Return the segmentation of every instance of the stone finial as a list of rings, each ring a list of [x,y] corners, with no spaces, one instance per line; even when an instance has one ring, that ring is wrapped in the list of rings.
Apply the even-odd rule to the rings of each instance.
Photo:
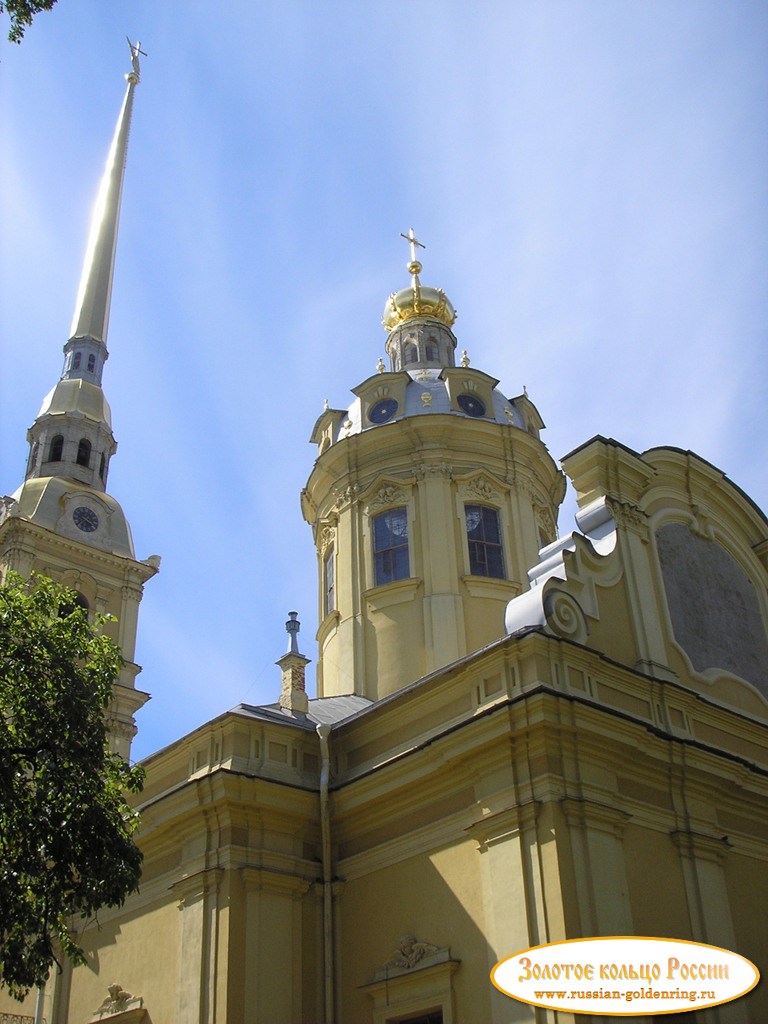
[[[376,368],[376,372],[380,374],[386,372],[386,367],[382,357],[380,356],[377,363]]]
[[[462,349],[462,357],[460,361],[461,366],[466,367],[470,367],[470,360],[468,356],[467,349]]]
[[[291,611],[285,627],[289,637],[287,653],[275,663],[282,669],[282,682],[279,703],[282,708],[305,714],[308,710],[308,700],[306,692],[305,669],[310,660],[300,653],[298,643],[298,634],[300,630],[300,624],[297,612]]]

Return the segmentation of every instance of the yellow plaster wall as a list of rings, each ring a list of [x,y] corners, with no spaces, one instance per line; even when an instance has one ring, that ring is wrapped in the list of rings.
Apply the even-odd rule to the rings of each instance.
[[[370,1020],[372,1003],[369,996],[358,987],[372,983],[375,970],[388,960],[401,936],[411,933],[419,940],[450,948],[452,957],[463,962],[453,978],[457,1020],[471,1021],[489,1019],[490,984],[488,980],[490,951],[483,934],[484,918],[479,857],[475,843],[463,841],[449,847],[412,857],[346,883],[338,905],[337,924],[343,957],[339,1019],[346,1022]]]
[[[37,996],[36,989],[29,993],[27,997],[23,1001],[19,1001],[12,999],[7,990],[3,987],[0,991],[0,1016],[3,1014],[12,1014],[24,1016],[34,1017],[36,1005]]]
[[[175,900],[169,899],[164,904],[148,907],[138,907],[133,912],[98,923],[91,923],[82,937],[88,964],[73,971],[68,1020],[72,1024],[89,1021],[107,994],[107,986],[115,981],[134,995],[143,997],[153,1024],[176,1020],[179,988],[181,983],[179,956],[179,910]],[[199,986],[199,979],[190,977],[187,983]]]
[[[465,601],[464,610],[467,641],[466,650],[471,651],[476,650],[503,636],[505,632],[504,619],[507,602],[513,597],[512,593],[501,596],[497,599],[476,597],[471,600]]]
[[[637,935],[664,936],[685,939],[692,939],[690,918],[679,852],[666,833],[628,824],[623,835],[623,845],[633,924]]]
[[[627,601],[624,579],[611,587],[599,588],[600,619],[589,619],[589,636],[586,642],[589,646],[628,666],[633,667],[638,659],[637,647],[634,639],[632,622]]]
[[[744,999],[749,1008],[750,1021],[762,1023],[768,1020],[768,865],[764,859],[758,859],[732,852],[725,859],[724,868],[732,912],[737,952],[751,960],[761,973],[761,983]]]
[[[371,611],[365,625],[366,680],[376,680],[376,688],[366,695],[376,699],[393,692],[421,677],[425,672],[424,627],[422,602],[417,598]],[[342,664],[353,664],[353,656],[351,652],[341,656]],[[393,652],[400,652],[396,657]]]

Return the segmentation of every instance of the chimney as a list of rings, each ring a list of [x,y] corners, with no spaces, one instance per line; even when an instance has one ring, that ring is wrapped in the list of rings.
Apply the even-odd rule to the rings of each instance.
[[[291,711],[306,714],[308,710],[308,701],[305,682],[305,670],[310,661],[299,652],[298,643],[298,633],[300,629],[297,612],[291,611],[285,627],[289,635],[288,652],[275,663],[282,669],[282,682],[279,703],[281,707]]]

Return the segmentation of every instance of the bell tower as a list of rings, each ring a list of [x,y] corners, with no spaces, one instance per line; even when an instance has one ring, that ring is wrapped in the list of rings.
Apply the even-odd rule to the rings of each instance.
[[[107,336],[120,207],[134,94],[140,75],[139,56],[141,52],[139,43],[131,46],[131,71],[126,75],[127,87],[94,211],[70,336],[63,349],[64,361],[60,379],[45,399],[26,437],[30,447],[24,483],[11,497],[0,498],[0,574],[12,570],[26,576],[36,573],[53,578],[76,590],[85,606],[116,618],[107,630],[119,644],[125,660],[108,715],[111,739],[115,750],[127,758],[136,729],[134,715],[149,697],[135,686],[140,667],[134,662],[138,612],[144,585],[159,569],[159,556],[136,560],[129,524],[119,503],[106,491],[110,461],[118,446],[112,432],[111,412],[101,386],[104,365],[108,357]]]
[[[416,247],[424,248],[411,230],[405,238],[411,245],[410,286],[390,295],[383,314],[389,370],[380,359],[376,373],[353,389],[355,399],[348,410],[326,408],[315,424],[311,439],[318,447],[318,457],[301,499],[304,516],[312,527],[318,554],[319,616],[318,697],[355,693],[375,700],[461,658],[502,635],[506,602],[527,588],[526,567],[537,562],[539,549],[556,538],[557,511],[565,493],[565,481],[539,437],[544,424],[526,393],[509,400],[498,389],[499,380],[471,366],[466,351],[456,365],[455,308],[442,290],[422,285]]]

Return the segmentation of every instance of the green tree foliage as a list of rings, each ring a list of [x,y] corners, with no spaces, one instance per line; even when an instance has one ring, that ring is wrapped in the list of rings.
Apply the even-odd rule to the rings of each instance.
[[[41,11],[50,11],[58,0],[0,0],[0,14],[7,13],[11,22],[11,27],[7,37],[11,42],[20,43],[26,29],[31,25],[33,17]]]
[[[138,885],[142,855],[131,838],[138,818],[125,799],[126,791],[140,792],[143,772],[110,751],[104,715],[122,662],[118,646],[101,631],[106,620],[77,605],[77,595],[41,576],[29,582],[12,573],[0,589],[0,980],[17,999],[44,982],[59,953],[83,963],[76,931],[103,906],[119,906]]]

